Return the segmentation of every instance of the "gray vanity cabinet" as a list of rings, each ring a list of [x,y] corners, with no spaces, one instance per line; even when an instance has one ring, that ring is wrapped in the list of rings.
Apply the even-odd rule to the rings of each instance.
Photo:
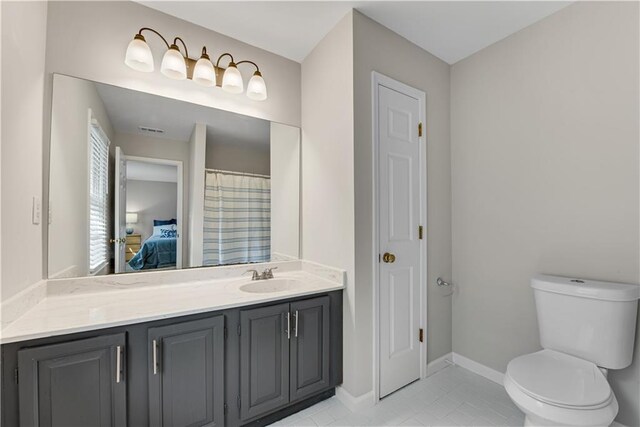
[[[240,380],[241,384],[240,399],[240,414],[242,419],[246,420],[267,413],[289,403],[289,344],[287,328],[290,323],[289,314],[289,303],[240,311]]]
[[[0,348],[0,427],[60,426],[100,427],[189,426],[260,427],[288,416],[333,395],[335,387],[342,382],[342,290],[328,292],[245,306],[69,334],[2,344]]]
[[[225,343],[224,326],[224,315],[219,315],[214,317],[148,329],[149,361],[148,375],[149,383],[149,423],[153,426],[170,426],[174,427],[189,426],[224,426],[224,347]]]
[[[240,353],[241,363],[241,419],[247,420],[270,412],[291,402],[305,398],[330,387],[330,297],[324,296],[291,303],[241,311],[241,349]]]
[[[125,357],[125,333],[116,334],[20,350],[18,354],[18,363],[20,375],[19,388],[19,400],[20,426],[63,427],[79,426],[86,427],[98,426],[102,427],[127,425],[127,399],[124,363]]]
[[[292,401],[304,398],[328,387],[330,380],[329,376],[330,346],[330,298],[325,296],[291,303],[290,308],[293,331],[290,343],[290,400]]]

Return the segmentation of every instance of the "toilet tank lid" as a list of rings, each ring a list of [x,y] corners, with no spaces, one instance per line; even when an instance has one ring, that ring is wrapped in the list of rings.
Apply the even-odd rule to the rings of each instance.
[[[587,279],[571,278],[547,275],[535,275],[531,280],[531,287],[537,290],[586,298],[613,301],[632,301],[640,299],[640,286],[635,284],[629,284],[591,280]]]

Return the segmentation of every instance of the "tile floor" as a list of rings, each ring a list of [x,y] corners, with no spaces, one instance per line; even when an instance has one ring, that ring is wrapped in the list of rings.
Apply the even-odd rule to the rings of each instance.
[[[418,381],[396,392],[380,401],[378,405],[355,412],[350,411],[335,396],[272,424],[272,426],[422,426],[523,426],[524,416],[511,401],[503,387],[495,383],[458,366],[450,366],[423,380]]]

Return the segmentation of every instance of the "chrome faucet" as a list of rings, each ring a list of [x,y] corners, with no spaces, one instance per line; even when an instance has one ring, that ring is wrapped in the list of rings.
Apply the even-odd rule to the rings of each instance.
[[[262,273],[258,273],[258,271],[254,269],[247,270],[245,273],[252,273],[252,281],[259,280],[265,280],[274,278],[273,271],[275,269],[277,269],[277,267],[273,267],[271,268],[266,268]]]

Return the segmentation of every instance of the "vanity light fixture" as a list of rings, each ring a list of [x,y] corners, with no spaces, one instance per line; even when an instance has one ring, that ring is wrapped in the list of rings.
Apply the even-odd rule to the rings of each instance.
[[[252,100],[261,101],[267,99],[267,92],[266,85],[258,66],[255,62],[247,60],[236,62],[230,53],[224,53],[218,57],[215,65],[211,62],[206,46],[202,48],[201,56],[197,61],[189,57],[186,43],[179,37],[175,37],[171,45],[158,31],[151,28],[145,27],[140,29],[128,46],[125,56],[125,64],[136,71],[149,72],[154,71],[153,55],[142,33],[146,31],[152,32],[162,39],[167,48],[162,60],[161,69],[162,74],[172,79],[181,80],[189,79],[200,85],[207,87],[218,86],[230,93],[238,94],[244,92],[244,82],[241,74],[237,67],[241,64],[250,64],[255,67],[255,71],[248,83],[246,95]],[[226,69],[219,66],[221,59],[228,56],[230,60]],[[184,54],[180,49],[178,42],[183,46]]]

